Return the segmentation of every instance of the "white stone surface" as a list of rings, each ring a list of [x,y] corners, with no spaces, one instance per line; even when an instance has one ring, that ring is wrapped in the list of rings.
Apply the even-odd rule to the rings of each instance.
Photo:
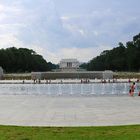
[[[61,96],[56,96],[54,97],[42,95],[43,96],[25,95],[0,95],[0,125],[11,125],[34,126],[100,126],[117,125],[136,124],[140,124],[140,97],[117,96],[108,97],[104,96],[94,97],[96,96],[89,97],[79,96],[81,97],[71,96],[67,97]]]
[[[77,59],[62,59],[59,64],[59,67],[62,69],[68,69],[75,68],[75,69],[79,68],[80,63],[79,62]]]

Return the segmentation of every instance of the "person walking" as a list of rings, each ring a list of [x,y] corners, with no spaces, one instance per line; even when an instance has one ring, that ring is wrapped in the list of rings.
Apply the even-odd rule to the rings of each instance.
[[[135,82],[133,82],[133,83],[130,87],[130,88],[129,92],[130,96],[134,96],[135,84]]]

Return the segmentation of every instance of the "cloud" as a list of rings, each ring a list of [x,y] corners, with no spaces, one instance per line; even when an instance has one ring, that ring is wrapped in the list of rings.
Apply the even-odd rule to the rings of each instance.
[[[107,0],[104,2],[101,0],[79,0],[75,1],[73,0],[69,1],[61,0],[33,0],[22,0],[18,1],[14,0],[0,0],[0,48],[4,48],[12,46],[21,47],[27,47],[33,49],[45,57],[47,61],[51,61],[55,63],[58,63],[60,59],[72,57],[77,58],[81,61],[88,61],[94,57],[100,54],[103,50],[110,49],[116,46],[119,41],[125,42],[131,39],[133,35],[137,34],[140,29],[140,23],[139,25],[140,15],[139,6],[140,2],[137,0],[132,1],[130,0],[125,1],[117,0]]]
[[[76,58],[82,62],[86,62],[90,60],[88,59],[91,58],[98,56],[96,55],[101,55],[99,54],[103,51],[101,50],[107,50],[112,48],[108,46],[99,46],[97,47],[81,48],[74,47],[70,48],[62,48],[60,52],[59,51],[59,56],[63,56],[63,58]]]
[[[98,56],[96,55],[100,55],[100,53],[104,50],[112,49],[111,48],[111,46],[107,46],[101,45],[97,47],[80,48],[75,47],[67,48],[69,47],[64,47],[60,49],[52,51],[46,50],[48,49],[43,50],[43,52],[42,52],[45,56],[49,56],[50,60],[54,61],[52,62],[57,62],[57,63],[63,58],[76,58],[81,62],[87,62],[91,59],[88,58],[92,58]],[[34,50],[36,50],[35,47]]]

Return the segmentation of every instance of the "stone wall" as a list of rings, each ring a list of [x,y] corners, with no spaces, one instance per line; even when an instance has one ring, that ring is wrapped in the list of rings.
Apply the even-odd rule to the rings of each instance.
[[[94,71],[88,72],[90,71],[82,72],[78,71],[80,72],[32,72],[31,75],[32,79],[96,79],[94,78],[101,79],[112,79],[113,77],[113,72],[109,71]]]

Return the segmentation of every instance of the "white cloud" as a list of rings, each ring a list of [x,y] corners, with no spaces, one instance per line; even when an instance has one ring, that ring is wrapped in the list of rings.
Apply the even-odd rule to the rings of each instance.
[[[100,0],[91,0],[83,1],[79,0],[75,1],[55,0],[37,0],[22,0],[18,1],[14,0],[0,0],[0,48],[4,47],[4,48],[12,46],[21,47],[27,47],[33,49],[38,53],[44,56],[47,60],[56,63],[62,58],[72,57],[77,58],[81,61],[88,61],[102,52],[103,50],[110,49],[116,46],[118,42],[123,41],[127,41],[134,35],[138,33],[140,29],[139,21],[140,17],[139,7],[133,2],[129,0],[126,3],[122,1],[108,0],[105,3]],[[123,6],[127,7],[124,10]]]
[[[93,47],[81,48],[73,47],[69,48],[65,47],[58,50],[57,49],[57,54],[56,51],[52,52],[46,51],[46,55],[44,56],[48,56],[45,58],[52,60],[57,63],[59,63],[59,61],[63,58],[76,58],[81,62],[86,62],[90,60],[91,60],[91,58],[98,56],[96,55],[100,55],[100,53],[104,50],[108,50],[112,48],[109,46],[101,45],[97,47]]]
[[[59,18],[64,21],[65,20],[69,20],[71,18],[68,16],[63,16]]]
[[[0,48],[7,48],[7,46],[10,47],[16,46],[17,47],[24,47],[23,43],[16,38],[13,34],[8,34],[4,35],[0,35]]]
[[[75,47],[71,48],[62,48],[61,53],[60,51],[60,56],[63,56],[63,58],[76,58],[81,61],[83,62],[84,60],[84,62],[87,61],[94,56],[97,56],[94,54],[97,54],[97,50],[94,48],[78,48]]]

